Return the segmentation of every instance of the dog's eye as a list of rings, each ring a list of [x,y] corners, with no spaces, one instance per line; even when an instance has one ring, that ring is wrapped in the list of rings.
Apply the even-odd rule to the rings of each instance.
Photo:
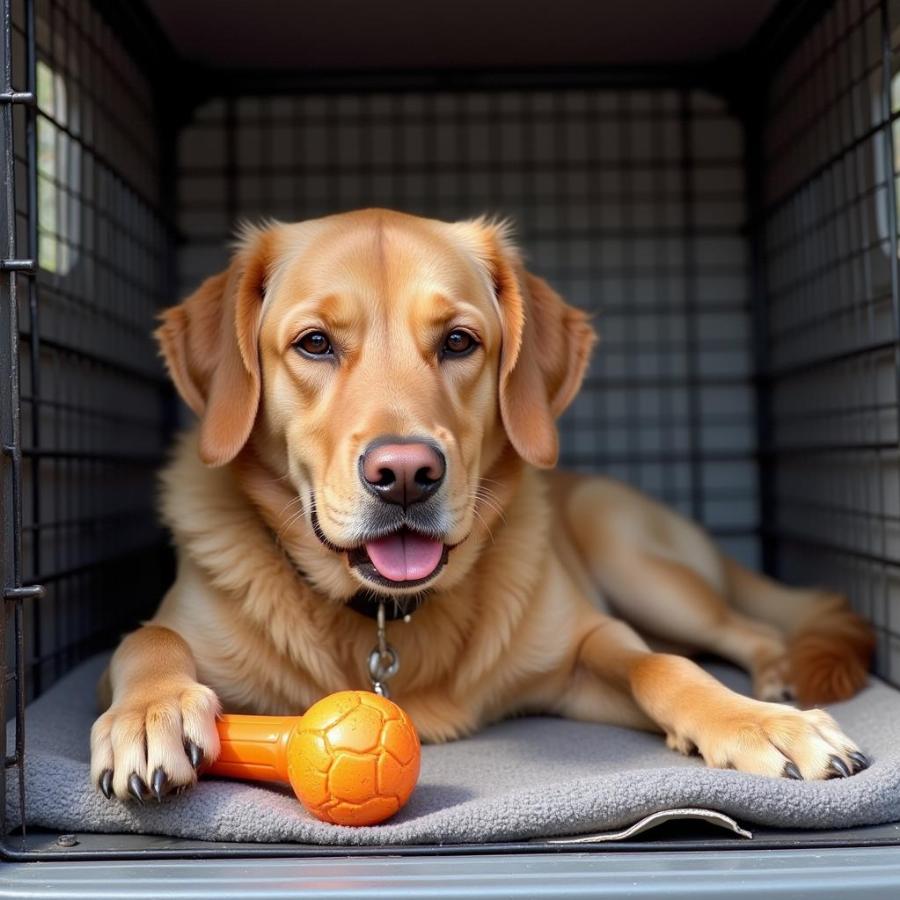
[[[313,330],[301,335],[294,344],[294,347],[305,356],[312,357],[322,357],[333,356],[333,349],[327,335],[323,332]]]
[[[479,345],[474,336],[468,332],[460,329],[455,329],[448,334],[445,340],[442,350],[444,356],[462,357],[469,354]]]

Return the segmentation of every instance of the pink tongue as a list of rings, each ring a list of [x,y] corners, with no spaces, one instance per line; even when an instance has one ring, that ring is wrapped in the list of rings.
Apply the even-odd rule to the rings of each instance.
[[[366,543],[365,547],[372,562],[379,573],[386,579],[399,582],[416,580],[427,577],[438,567],[443,551],[443,543],[409,532],[402,532]]]

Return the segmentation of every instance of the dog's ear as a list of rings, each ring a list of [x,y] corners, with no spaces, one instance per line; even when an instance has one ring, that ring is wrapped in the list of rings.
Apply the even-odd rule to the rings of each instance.
[[[520,456],[535,466],[549,469],[556,464],[559,449],[556,420],[572,401],[582,382],[597,336],[586,313],[567,304],[545,281],[526,270],[518,252],[508,239],[505,226],[480,220],[467,224],[479,233],[484,252],[479,254],[489,270],[498,302],[502,329],[502,343],[499,376],[499,397],[502,420],[510,441]]]
[[[207,279],[196,291],[179,305],[165,310],[161,316],[162,323],[155,333],[172,380],[184,401],[200,418],[199,454],[204,464],[219,467],[233,460],[246,443],[255,421],[260,397],[260,372],[257,342],[271,241],[267,231],[251,231],[245,235],[228,269]]]

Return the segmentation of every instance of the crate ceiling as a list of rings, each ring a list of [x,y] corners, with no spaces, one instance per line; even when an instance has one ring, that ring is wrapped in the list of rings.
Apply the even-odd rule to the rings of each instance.
[[[748,41],[775,6],[775,0],[742,0],[736,4],[717,0],[634,0],[628,3],[599,3],[595,0],[458,0],[452,3],[416,0],[373,2],[286,3],[282,0],[194,0],[149,0],[149,5],[179,53],[188,60],[213,67],[260,69],[357,70],[386,69],[466,69],[704,62],[736,50]]]

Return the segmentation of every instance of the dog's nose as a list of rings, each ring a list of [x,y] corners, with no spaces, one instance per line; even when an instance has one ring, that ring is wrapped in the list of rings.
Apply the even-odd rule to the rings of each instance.
[[[387,502],[404,506],[425,500],[439,488],[445,476],[446,466],[444,457],[440,450],[426,442],[393,442],[371,445],[360,459],[360,473],[364,486],[371,492]]]

